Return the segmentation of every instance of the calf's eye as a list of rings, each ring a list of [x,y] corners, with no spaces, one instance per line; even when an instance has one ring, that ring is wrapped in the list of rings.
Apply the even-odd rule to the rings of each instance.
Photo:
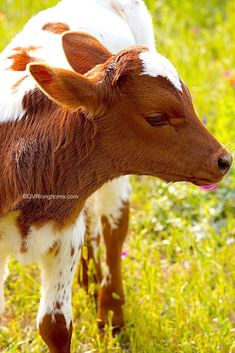
[[[152,114],[145,117],[146,121],[152,126],[160,126],[165,125],[167,124],[167,120],[166,116],[162,115],[164,114],[157,113],[156,114]]]

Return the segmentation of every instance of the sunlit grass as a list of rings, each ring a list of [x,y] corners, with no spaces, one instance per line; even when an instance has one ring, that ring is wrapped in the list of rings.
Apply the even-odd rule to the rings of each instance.
[[[235,267],[234,263],[235,241],[235,168],[215,192],[204,192],[189,184],[168,185],[151,178],[133,178],[132,215],[131,228],[129,240],[125,247],[129,255],[123,262],[123,269],[126,297],[125,313],[126,319],[126,328],[120,336],[112,338],[109,329],[104,340],[100,339],[96,328],[95,307],[93,300],[85,295],[75,282],[73,303],[74,321],[73,352],[189,353],[235,353]],[[234,153],[235,149],[235,89],[225,72],[235,76],[235,42],[234,38],[235,4],[233,0],[222,1],[218,0],[183,0],[153,1],[147,1],[152,12],[156,33],[156,44],[159,51],[170,58],[192,91],[197,111],[213,133]],[[48,352],[37,333],[35,321],[40,293],[40,276],[37,266],[25,268],[11,260],[10,265],[10,275],[6,284],[6,316],[2,320],[0,328],[0,348],[2,352]],[[25,22],[27,18],[40,9],[54,3],[47,0],[12,0],[0,4],[0,48],[4,47]]]

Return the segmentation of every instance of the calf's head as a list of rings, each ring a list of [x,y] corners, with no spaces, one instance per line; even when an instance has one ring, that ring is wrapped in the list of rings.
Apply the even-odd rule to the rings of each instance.
[[[63,37],[63,47],[68,60],[75,72],[50,67],[43,64],[30,64],[29,70],[41,88],[49,97],[65,107],[72,110],[82,109],[87,111],[87,115],[95,121],[99,138],[98,142],[118,167],[120,174],[142,174],[156,176],[166,181],[189,181],[198,185],[210,184],[220,181],[230,168],[232,161],[232,157],[215,138],[211,135],[198,118],[194,110],[190,93],[186,85],[179,77],[175,68],[166,58],[155,52],[150,52],[146,47],[132,47],[113,55],[94,38],[84,33],[66,32]]]

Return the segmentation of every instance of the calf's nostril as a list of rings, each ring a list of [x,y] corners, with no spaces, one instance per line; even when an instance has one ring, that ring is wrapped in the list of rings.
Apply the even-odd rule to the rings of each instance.
[[[218,164],[219,170],[220,170],[222,174],[226,174],[229,170],[232,164],[233,159],[231,154],[229,153],[223,156],[218,159]]]

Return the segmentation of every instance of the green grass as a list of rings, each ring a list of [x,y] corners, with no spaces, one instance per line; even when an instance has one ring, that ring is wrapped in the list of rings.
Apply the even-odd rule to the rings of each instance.
[[[132,200],[130,235],[125,247],[130,255],[122,262],[126,296],[125,314],[126,320],[126,330],[113,340],[108,329],[104,340],[100,339],[96,328],[95,309],[94,303],[74,282],[74,295],[73,300],[74,322],[73,352],[191,353],[235,353],[235,347],[235,216],[235,172],[234,167],[216,192],[204,192],[193,186],[186,184],[168,185],[151,178],[132,178],[133,189]],[[234,0],[182,0],[152,1],[147,2],[152,11],[156,33],[156,42],[158,50],[171,59],[192,91],[197,111],[201,118],[205,118],[210,129],[233,153],[235,145],[235,89],[224,74],[227,70],[235,76],[235,42],[234,38],[235,6]],[[13,260],[10,263],[10,274],[6,283],[6,315],[0,325],[0,348],[2,352],[22,352],[27,353],[47,351],[36,331],[35,322],[39,299],[40,278],[37,266],[24,268]],[[54,3],[46,0],[7,0],[0,8],[0,27],[1,49],[22,26],[26,19],[40,9]]]

